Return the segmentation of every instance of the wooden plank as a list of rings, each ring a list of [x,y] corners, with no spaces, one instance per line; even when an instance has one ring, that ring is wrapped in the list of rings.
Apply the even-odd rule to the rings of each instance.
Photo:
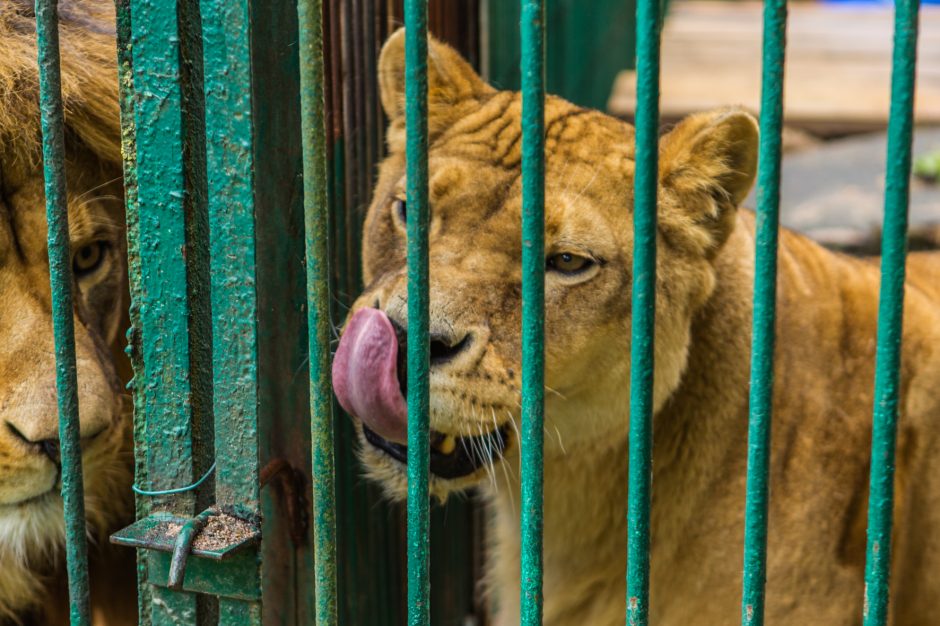
[[[785,93],[786,124],[822,134],[831,134],[883,128],[888,120],[893,8],[882,6],[813,4],[790,5]],[[761,3],[748,1],[739,3],[681,1],[672,4],[664,27],[662,45],[662,118],[672,121],[694,111],[729,105],[741,105],[758,112],[760,89]],[[940,7],[924,5],[921,14],[916,103],[917,124],[940,124]],[[615,115],[632,118],[635,105],[635,72],[626,70],[617,77],[607,108]]]

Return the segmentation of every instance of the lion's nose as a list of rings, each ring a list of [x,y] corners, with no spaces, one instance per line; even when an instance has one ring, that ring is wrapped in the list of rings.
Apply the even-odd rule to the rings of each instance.
[[[60,463],[60,445],[58,439],[46,439],[39,442],[38,443],[40,450],[44,454],[58,466]]]
[[[32,439],[11,422],[7,420],[6,425],[8,430],[13,437],[30,446],[33,446],[35,451],[45,455],[56,464],[59,464],[60,460],[59,442],[57,438]]]
[[[13,437],[28,445],[33,447],[36,452],[44,455],[57,465],[61,462],[60,442],[56,432],[50,432],[46,430],[47,437],[36,439],[28,436],[11,421],[6,421],[7,428]],[[82,446],[92,440],[107,429],[102,427],[87,435],[82,433],[81,440]]]
[[[441,366],[451,361],[464,351],[468,350],[472,343],[473,337],[471,333],[467,333],[460,335],[449,335],[433,333],[430,336],[430,362],[431,366]]]

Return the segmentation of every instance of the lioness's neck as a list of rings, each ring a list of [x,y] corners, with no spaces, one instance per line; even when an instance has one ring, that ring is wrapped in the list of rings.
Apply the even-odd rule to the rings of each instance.
[[[688,368],[681,384],[655,418],[654,449],[655,476],[653,520],[655,549],[666,558],[708,504],[697,498],[731,445],[740,445],[747,423],[740,418],[746,410],[747,367],[750,314],[750,236],[746,229],[728,241],[730,255],[716,261],[717,288],[694,321]],[[598,445],[575,447],[545,458],[544,550],[545,566],[545,624],[589,623],[594,624],[622,623],[625,607],[627,464],[627,415],[623,415],[624,432]],[[494,542],[489,555],[489,586],[499,609],[497,625],[518,623],[519,543],[519,485],[515,479],[491,494]],[[682,507],[656,507],[656,501],[684,503]],[[738,336],[742,340],[728,342],[728,336]]]
[[[544,563],[545,623],[550,624],[563,615],[578,615],[592,624],[589,601],[597,593],[610,597],[621,589],[626,558],[625,491],[627,471],[626,439],[600,447],[569,449],[564,456],[547,456],[544,465]],[[488,557],[488,588],[498,614],[497,626],[518,624],[519,538],[519,483],[514,479],[489,493],[492,510],[491,528],[493,540]],[[624,502],[624,507],[612,511],[610,502]],[[585,587],[576,589],[571,586],[571,580],[581,581]]]

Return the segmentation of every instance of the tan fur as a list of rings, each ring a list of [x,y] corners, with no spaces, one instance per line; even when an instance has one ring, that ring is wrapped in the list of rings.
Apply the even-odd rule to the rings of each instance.
[[[29,618],[44,624],[63,623],[64,583],[63,526],[59,468],[38,442],[58,438],[54,356],[39,122],[35,22],[32,5],[25,0],[6,0],[0,4],[0,527],[0,623]],[[92,590],[97,624],[134,623],[133,571],[124,553],[114,557],[107,547],[107,535],[130,514],[130,413],[123,385],[127,379],[127,364],[122,352],[126,322],[127,295],[115,47],[112,4],[104,0],[73,0],[60,3],[63,101],[66,113],[68,201],[72,255],[102,253],[97,269],[76,277],[75,327],[86,508],[93,569]],[[109,572],[105,578],[93,575],[98,570]],[[111,578],[122,582],[109,588]]]
[[[757,125],[747,113],[732,109],[692,116],[661,139],[653,475],[651,624],[738,624],[741,583],[754,218],[736,207],[752,185],[756,167]],[[630,125],[551,97],[546,103],[546,255],[569,252],[595,257],[600,263],[582,275],[566,276],[550,271],[546,275],[545,620],[546,626],[604,626],[624,623],[629,350],[634,133]],[[781,232],[766,621],[771,624],[859,624],[861,619],[878,274],[876,263],[837,255],[792,232]],[[432,333],[474,334],[469,350],[431,372],[431,428],[458,435],[486,433],[519,419],[520,305],[520,96],[487,87],[451,49],[430,41],[430,308]],[[940,624],[940,467],[937,462],[940,370],[940,258],[916,253],[910,260],[906,300],[892,594],[893,624]],[[402,31],[387,42],[379,62],[382,100],[390,117],[389,156],[382,164],[364,232],[364,274],[368,287],[353,309],[374,305],[406,324],[405,235],[393,201],[404,196]],[[492,513],[487,583],[497,626],[518,624],[518,441],[515,435],[504,461],[461,481],[430,480],[437,497],[477,484]],[[362,440],[362,458],[368,470],[394,497],[404,497],[405,468]]]

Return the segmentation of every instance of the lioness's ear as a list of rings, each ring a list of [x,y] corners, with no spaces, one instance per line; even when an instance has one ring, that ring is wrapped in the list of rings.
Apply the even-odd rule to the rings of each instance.
[[[495,90],[485,83],[459,54],[449,46],[429,36],[428,41],[428,109],[429,133],[432,137],[463,114],[458,105],[474,101],[481,96],[491,93]],[[393,127],[398,125],[403,128],[405,109],[405,29],[401,28],[391,35],[383,46],[378,63],[378,78],[382,105]]]
[[[667,233],[682,237],[709,256],[718,250],[734,228],[735,210],[748,194],[756,176],[758,149],[758,125],[750,114],[740,109],[731,108],[694,115],[682,121],[660,140],[660,182],[663,190],[662,223]]]

